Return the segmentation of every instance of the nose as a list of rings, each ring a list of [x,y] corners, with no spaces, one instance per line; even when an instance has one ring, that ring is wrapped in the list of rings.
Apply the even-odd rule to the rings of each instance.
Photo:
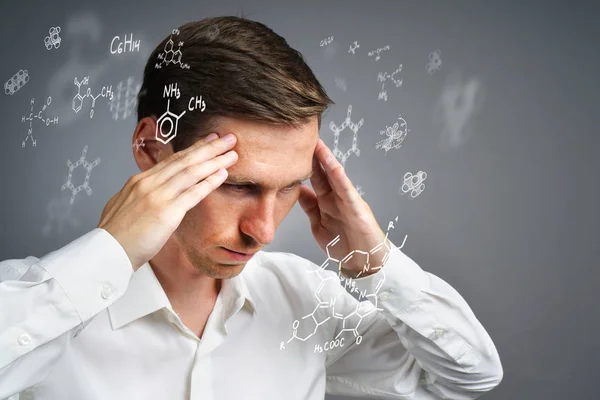
[[[243,233],[251,237],[262,246],[266,246],[274,240],[275,232],[276,228],[275,224],[275,213],[276,199],[272,197],[263,196],[255,200],[257,201],[248,207],[240,223],[240,228]]]

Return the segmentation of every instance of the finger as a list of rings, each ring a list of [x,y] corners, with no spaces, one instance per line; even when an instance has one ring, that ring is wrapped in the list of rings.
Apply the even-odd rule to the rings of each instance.
[[[314,172],[311,178],[311,184],[317,196],[322,196],[331,191],[332,189],[325,172],[319,161],[317,153],[321,147],[322,142],[320,139],[314,151],[312,162],[312,167]]]
[[[238,156],[236,152],[232,150],[224,154],[202,163],[196,164],[181,170],[172,177],[164,182],[157,190],[162,201],[170,201],[193,186],[215,173],[220,169],[227,169],[237,162]]]
[[[151,168],[136,175],[130,177],[121,190],[121,197],[116,205],[119,207],[125,204],[131,203],[134,199],[130,194],[134,189],[144,193],[153,189],[161,184],[159,172],[176,160],[193,150],[204,146],[218,138],[217,133],[212,133],[199,140],[186,149],[176,153],[156,164]],[[143,186],[142,190],[139,186]]]
[[[300,205],[303,210],[307,215],[312,229],[317,228],[321,223],[321,217],[316,194],[308,185],[302,184],[300,187],[300,195],[298,201]]]
[[[184,210],[186,212],[195,206],[221,185],[227,178],[228,174],[226,169],[219,169],[219,170],[193,186],[189,188],[173,200],[172,205],[176,210]]]
[[[233,148],[237,140],[234,134],[233,136],[232,134],[233,142],[227,141],[222,138],[218,138],[208,143],[197,144],[195,142],[187,152],[187,150],[170,162],[161,170],[156,173],[156,179],[159,183],[163,183],[179,172],[185,169],[212,159],[224,153]]]
[[[346,174],[343,167],[336,158],[329,148],[319,139],[321,146],[316,152],[320,162],[322,163],[325,173],[332,188],[342,200],[347,201],[350,205],[354,205],[357,203],[359,195],[352,183]]]
[[[204,137],[197,141],[187,148],[176,153],[156,164],[151,168],[145,171],[141,175],[142,178],[148,175],[152,175],[163,169],[165,167],[171,162],[198,148],[203,146],[220,137],[215,133],[213,132],[208,135]]]

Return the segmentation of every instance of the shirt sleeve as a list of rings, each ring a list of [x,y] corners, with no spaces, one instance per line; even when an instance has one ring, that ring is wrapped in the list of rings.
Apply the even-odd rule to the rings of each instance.
[[[439,277],[424,271],[412,260],[392,244],[392,252],[382,268],[372,275],[343,282],[348,291],[364,295],[363,301],[359,301],[345,291],[336,307],[346,310],[338,314],[349,317],[338,318],[334,336],[345,337],[346,345],[331,350],[326,356],[327,393],[337,395],[414,399],[474,399],[497,386],[503,378],[503,372],[499,356],[493,342],[466,302],[458,292]]]
[[[48,254],[40,259],[31,256],[24,259],[13,259],[0,262],[0,399],[9,397],[44,380],[71,340],[80,333],[93,317],[122,296],[134,271],[125,251],[112,235],[102,228],[96,228],[62,248]]]

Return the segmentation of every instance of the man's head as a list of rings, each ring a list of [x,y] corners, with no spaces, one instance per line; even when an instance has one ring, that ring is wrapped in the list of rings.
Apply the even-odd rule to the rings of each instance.
[[[321,115],[333,101],[329,98],[300,53],[289,46],[286,40],[261,23],[238,17],[219,17],[186,24],[179,28],[179,33],[165,38],[152,53],[144,71],[144,78],[138,99],[138,123],[133,140],[144,138],[145,146],[134,153],[138,166],[144,171],[174,152],[182,150],[213,131],[222,136],[231,132],[238,137],[234,149],[238,154],[238,162],[228,169],[229,175],[225,183],[188,212],[173,237],[183,254],[199,272],[217,278],[228,278],[238,274],[245,265],[229,258],[223,248],[248,253],[256,252],[273,240],[275,231],[298,199],[300,181],[311,173],[313,152],[318,140]],[[167,99],[163,97],[165,86],[177,84],[178,96],[169,97],[169,111],[178,115],[187,110],[178,122],[176,136],[166,145],[155,139],[157,121],[166,111]],[[170,38],[176,51],[181,41],[181,63],[166,63],[156,69],[166,45],[170,46]],[[206,105],[204,110],[189,111],[190,98],[200,96]],[[162,131],[175,128],[165,123]],[[189,64],[189,69],[181,68],[181,64]]]

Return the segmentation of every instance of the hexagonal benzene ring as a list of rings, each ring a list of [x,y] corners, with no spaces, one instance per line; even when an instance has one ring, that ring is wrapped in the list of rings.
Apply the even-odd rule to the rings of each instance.
[[[174,42],[171,37],[170,37],[166,44],[165,43],[164,49],[164,53],[168,53],[173,51]]]
[[[87,145],[83,147],[82,155],[78,161],[74,164],[69,160],[67,161],[67,165],[69,169],[68,178],[66,183],[62,187],[61,191],[66,189],[70,189],[72,193],[70,204],[73,204],[75,197],[79,191],[83,189],[87,192],[88,196],[92,194],[92,190],[89,184],[92,169],[98,165],[102,161],[98,157],[94,162],[90,163],[85,160],[86,155],[88,147]],[[76,187],[74,185],[72,182],[73,171],[82,164],[86,171],[86,175],[84,181],[84,183]]]
[[[72,103],[72,109],[77,113],[80,111],[83,105],[84,96],[81,96],[80,89],[81,91],[81,85],[87,85],[89,81],[89,77],[85,76],[80,82],[76,76],[74,79],[74,83],[77,87],[77,93],[74,97]],[[90,92],[90,88],[88,88],[88,92]]]
[[[164,57],[165,63],[168,65],[172,63],[173,63],[176,51],[175,53],[173,50],[168,50],[170,51],[166,51]]]
[[[157,126],[155,136],[157,140],[164,144],[168,143],[176,136],[178,127],[178,120],[186,113],[186,109],[179,115],[174,113],[169,110],[170,106],[170,98],[167,102],[167,110],[157,121]],[[169,132],[165,134],[162,125],[166,123],[170,124],[170,128]]]
[[[333,153],[336,158],[340,159],[343,166],[348,158],[353,153],[360,157],[360,149],[358,148],[357,139],[358,131],[365,121],[362,117],[358,123],[351,122],[352,105],[349,104],[346,118],[342,124],[338,127],[332,120],[330,123],[330,128],[334,133],[334,144]],[[348,127],[353,132],[352,147],[345,152],[341,151],[339,148],[339,141],[340,133]]]
[[[358,273],[357,278],[361,276],[364,273],[368,272],[370,269],[369,256],[369,252],[358,250],[353,250],[339,262],[339,270],[346,269],[344,265],[349,263],[352,259],[354,264],[358,264],[363,266],[362,270]],[[360,260],[357,263],[357,259]]]
[[[179,49],[173,53],[174,57],[172,58],[176,61],[172,61],[176,64],[178,64],[181,66],[182,53],[180,49]]]
[[[79,93],[73,98],[72,105],[72,109],[77,113],[80,111],[83,105],[83,99]]]

